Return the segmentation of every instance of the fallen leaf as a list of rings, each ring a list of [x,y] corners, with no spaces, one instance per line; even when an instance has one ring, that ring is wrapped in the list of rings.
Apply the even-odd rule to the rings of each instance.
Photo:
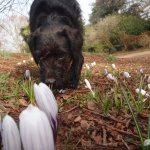
[[[91,102],[87,102],[87,106],[89,110],[95,110],[96,108],[96,106],[94,102],[90,101]]]
[[[74,121],[75,122],[80,122],[81,120],[81,116],[79,116],[75,118]]]
[[[81,127],[84,129],[88,129],[90,127],[90,123],[89,125],[88,122],[85,120],[81,120]]]

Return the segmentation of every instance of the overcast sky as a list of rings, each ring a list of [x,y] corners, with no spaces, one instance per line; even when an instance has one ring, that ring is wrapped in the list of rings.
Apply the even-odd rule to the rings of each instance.
[[[7,9],[4,13],[0,13],[0,18],[6,17],[9,14],[11,15],[18,14],[27,16],[29,12],[30,6],[33,0],[28,0],[28,3],[27,0],[14,0],[13,5],[14,6],[10,8],[12,8],[10,12],[10,9]],[[92,3],[96,2],[94,1],[96,0],[77,0],[79,3],[82,11],[82,15],[85,20],[86,23],[88,23],[89,15],[91,13]],[[3,4],[2,2],[3,5],[1,5],[1,8],[3,8],[2,6],[8,3],[9,1],[10,0],[5,0]],[[9,10],[9,13],[8,12]]]
[[[78,1],[80,5],[82,10],[83,18],[85,19],[86,23],[88,23],[89,15],[91,12],[91,10],[92,6],[91,6],[93,2],[94,4],[95,0],[78,0]]]

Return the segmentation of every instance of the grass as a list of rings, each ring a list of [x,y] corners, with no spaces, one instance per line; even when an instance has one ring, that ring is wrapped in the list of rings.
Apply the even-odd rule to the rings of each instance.
[[[24,92],[27,96],[31,104],[35,104],[34,90],[33,89],[34,81],[30,80],[26,80],[24,81],[23,81],[21,86]]]
[[[87,90],[83,93],[74,92],[74,94],[65,97],[65,93],[63,96],[63,100],[59,101],[59,112],[63,112],[66,105],[72,105],[79,106],[82,112],[82,108],[87,107],[87,102],[91,101],[95,103],[98,108],[106,115],[104,116],[108,116],[110,112],[114,109],[119,113],[121,110],[127,112],[131,111],[130,112],[138,133],[140,141],[140,145],[143,149],[145,148],[143,143],[145,139],[142,134],[141,127],[141,125],[137,122],[141,121],[137,119],[137,113],[142,112],[147,112],[144,110],[149,110],[150,106],[150,102],[148,101],[144,101],[145,97],[140,94],[136,94],[135,91],[136,88],[147,90],[147,84],[145,80],[143,75],[137,74],[134,77],[132,76],[132,80],[128,79],[123,79],[121,72],[112,70],[108,66],[109,71],[117,80],[117,85],[115,82],[107,80],[107,79],[108,78],[104,77],[108,85],[100,86],[98,88],[96,81],[95,76],[93,71],[85,69],[82,75],[81,80],[83,84],[82,83],[82,88],[84,88],[84,84],[83,82],[86,77],[92,84],[92,89],[95,93],[94,97],[89,89],[89,93]],[[10,77],[11,79],[10,73],[0,73],[0,93],[2,96],[5,91],[7,95],[1,97],[5,100],[15,99],[17,103],[19,99],[22,95],[25,100],[29,100],[34,105],[35,101],[33,89],[34,80],[28,81],[30,80],[24,80],[23,78],[15,80],[10,82]],[[147,139],[150,139],[150,116],[149,119],[144,121],[148,122],[147,132]],[[115,57],[112,55],[108,55],[108,60],[111,62],[115,60]],[[66,142],[66,148],[68,144],[69,143],[67,138]],[[99,77],[103,76],[99,74]],[[70,138],[69,134],[68,138]],[[131,73],[132,74],[132,70]]]
[[[8,59],[11,55],[9,52],[0,50],[0,57],[5,58],[3,59]]]
[[[6,92],[9,87],[7,86],[9,78],[10,78],[10,73],[0,73],[0,92],[1,96],[4,92]]]
[[[111,71],[113,75],[117,80],[117,82],[114,82],[111,88],[112,89],[112,93],[111,91],[106,91],[103,89],[101,89],[94,87],[96,90],[98,94],[96,94],[96,96],[93,100],[97,105],[98,106],[103,110],[104,114],[109,114],[109,111],[113,109],[111,108],[115,108],[117,110],[124,109],[122,110],[130,111],[138,133],[141,144],[142,150],[145,150],[144,143],[144,137],[142,136],[142,132],[139,123],[138,123],[139,121],[136,116],[136,113],[141,112],[149,108],[150,103],[146,101],[144,96],[140,93],[135,96],[135,94],[131,88],[131,86],[128,86],[129,81],[126,81],[129,79],[121,79],[123,78],[119,76],[122,75],[118,72],[111,70]],[[147,84],[143,75],[141,73],[140,77],[138,73],[136,78],[135,76],[135,78],[137,83],[135,84],[137,85],[140,78],[140,82],[138,87],[137,88],[146,90]],[[147,139],[150,139],[150,116],[148,122]],[[83,99],[83,95],[82,98],[83,101],[88,99],[88,94],[87,97]],[[149,146],[147,149],[148,150]]]

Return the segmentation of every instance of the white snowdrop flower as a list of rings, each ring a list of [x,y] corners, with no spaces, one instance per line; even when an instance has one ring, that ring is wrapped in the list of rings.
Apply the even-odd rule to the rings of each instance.
[[[86,69],[89,70],[90,70],[90,66],[87,64],[85,64]]]
[[[150,83],[150,74],[147,79],[147,82]]]
[[[146,97],[144,98],[149,98],[150,96],[150,94],[146,93],[144,96]]]
[[[148,90],[150,90],[150,84],[148,84]]]
[[[142,93],[140,94],[144,96],[146,93],[146,91],[142,89],[140,90],[138,87],[135,91],[137,94]]]
[[[26,60],[23,60],[23,63],[26,63]]]
[[[104,71],[104,75],[108,75],[108,71],[105,67]]]
[[[54,140],[53,133],[52,129],[50,125],[47,117],[45,113],[43,112],[38,108],[30,104],[26,109],[22,111],[19,117],[20,122],[19,120],[21,138],[24,150],[55,150]],[[12,138],[11,140],[13,141]]]
[[[60,91],[59,89],[59,93],[60,93],[64,94],[66,90],[61,89]]]
[[[96,62],[94,62],[96,61],[92,62],[90,66],[92,67],[96,66]]]
[[[110,72],[109,75],[108,73],[106,77],[110,80],[113,80],[114,82],[115,78],[115,76],[114,78]]]
[[[2,141],[3,149],[6,150],[21,150],[21,143],[19,131],[15,122],[13,118],[8,115],[7,115],[3,118],[2,125]]]
[[[117,84],[118,84],[117,80],[114,76],[113,77],[111,73],[108,73],[106,77],[107,77],[108,80],[112,80],[113,81]]]
[[[20,62],[18,62],[17,65],[19,66],[23,63]]]
[[[52,92],[46,84],[42,83],[38,84],[40,85],[34,84],[34,92],[36,101],[40,109],[45,112],[47,116],[54,131],[55,132],[56,132],[57,126],[58,122],[57,124],[58,110],[58,106],[55,98]]]
[[[115,64],[112,64],[112,67],[115,71],[117,69]]]
[[[128,72],[124,71],[123,73],[123,77],[127,79],[132,77],[130,75]]]
[[[150,139],[146,139],[144,142],[144,146],[149,146],[150,144]]]
[[[30,70],[26,70],[25,73],[25,78],[31,80]]]
[[[141,75],[142,74],[144,73],[144,72],[142,68],[140,70]]]
[[[85,81],[86,87],[87,88],[90,90],[94,98],[95,94],[92,89],[90,82],[86,79],[83,81]]]
[[[34,60],[31,56],[30,60],[33,61]]]

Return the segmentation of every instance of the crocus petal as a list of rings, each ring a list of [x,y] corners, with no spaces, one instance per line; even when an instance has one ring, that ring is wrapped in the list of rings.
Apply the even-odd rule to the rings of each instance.
[[[2,127],[2,142],[4,150],[21,150],[21,143],[19,131],[15,122],[9,115],[7,115],[3,118]]]
[[[142,93],[140,94],[144,96],[146,93],[146,91],[142,89],[140,90],[138,87],[135,91],[137,94]]]
[[[54,130],[57,128],[57,122],[58,110],[58,106],[54,96],[52,92],[44,83],[40,83],[39,86],[36,84],[34,84],[34,92],[37,103],[40,109],[45,112]],[[54,121],[56,122],[53,122]]]
[[[117,69],[115,64],[112,64],[112,67],[115,71]]]
[[[30,105],[23,111],[22,111],[19,117],[20,123],[19,121],[21,137],[24,150],[54,150],[55,148],[54,144],[53,133],[47,117],[46,114],[36,107],[32,105]]]
[[[128,72],[124,71],[123,73],[123,77],[129,79],[127,78],[131,78],[130,74]]]
[[[149,146],[150,144],[150,139],[146,139],[144,142],[144,146]]]

